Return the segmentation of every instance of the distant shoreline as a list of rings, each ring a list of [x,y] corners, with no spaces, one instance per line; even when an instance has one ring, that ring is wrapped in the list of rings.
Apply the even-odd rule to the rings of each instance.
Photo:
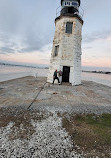
[[[0,63],[0,65],[9,66],[16,66],[21,67],[32,68],[45,69],[49,69],[49,67],[45,66],[47,67],[37,66],[30,66],[26,65],[12,64],[4,63]],[[109,71],[92,71],[82,70],[82,72],[91,73],[105,74],[111,75],[111,72]]]
[[[17,66],[22,67],[33,68],[44,69],[48,69],[48,67],[44,67],[40,66],[42,67],[36,66],[31,66],[25,65],[13,64],[4,63],[0,63],[0,65],[9,66]]]
[[[111,72],[103,71],[86,71],[82,70],[82,72],[90,73],[94,73],[105,74],[111,75]]]

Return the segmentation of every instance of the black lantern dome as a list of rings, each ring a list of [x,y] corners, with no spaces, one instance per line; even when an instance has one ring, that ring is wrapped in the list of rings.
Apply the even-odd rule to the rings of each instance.
[[[62,7],[61,11],[61,15],[67,15],[65,14],[73,15],[74,13],[78,13],[79,12],[80,0],[61,0],[61,7]]]

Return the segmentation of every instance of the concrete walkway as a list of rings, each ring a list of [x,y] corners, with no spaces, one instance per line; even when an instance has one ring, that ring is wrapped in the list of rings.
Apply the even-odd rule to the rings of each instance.
[[[25,108],[44,110],[51,111],[71,112],[80,113],[102,113],[106,112],[107,113],[111,113],[111,88],[103,85],[88,81],[83,81],[81,86],[72,86],[69,84],[58,85],[54,85],[46,83],[46,78],[39,78],[35,79],[34,77],[24,77],[26,78],[22,78],[0,83],[0,107],[21,106]]]

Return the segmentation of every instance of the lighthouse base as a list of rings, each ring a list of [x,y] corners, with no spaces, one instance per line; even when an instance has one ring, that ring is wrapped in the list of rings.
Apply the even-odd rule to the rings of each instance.
[[[69,66],[67,63],[67,65],[63,64],[65,65],[60,64],[62,65],[57,64],[56,60],[55,62],[51,63],[51,66],[50,66],[48,75],[47,82],[52,83],[53,83],[53,75],[55,71],[55,70],[60,71],[60,69],[63,73],[62,78],[62,82],[64,82],[62,83],[67,82],[73,85],[78,86],[76,85],[81,85],[81,67],[79,63],[77,66],[73,67],[75,66],[72,66],[69,62]]]

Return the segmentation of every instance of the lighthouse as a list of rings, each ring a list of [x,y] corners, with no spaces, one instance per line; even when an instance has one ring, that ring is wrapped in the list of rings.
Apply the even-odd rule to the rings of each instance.
[[[61,70],[63,73],[62,78],[62,82],[68,82],[72,84],[73,85],[80,85],[81,83],[81,57],[82,53],[81,48],[82,32],[83,20],[79,13],[80,1],[81,0],[61,0],[61,6],[60,15],[56,17],[55,22],[55,33],[53,43],[52,51],[51,55],[49,71],[48,75],[47,82],[52,83],[53,81],[53,75],[55,70]]]

